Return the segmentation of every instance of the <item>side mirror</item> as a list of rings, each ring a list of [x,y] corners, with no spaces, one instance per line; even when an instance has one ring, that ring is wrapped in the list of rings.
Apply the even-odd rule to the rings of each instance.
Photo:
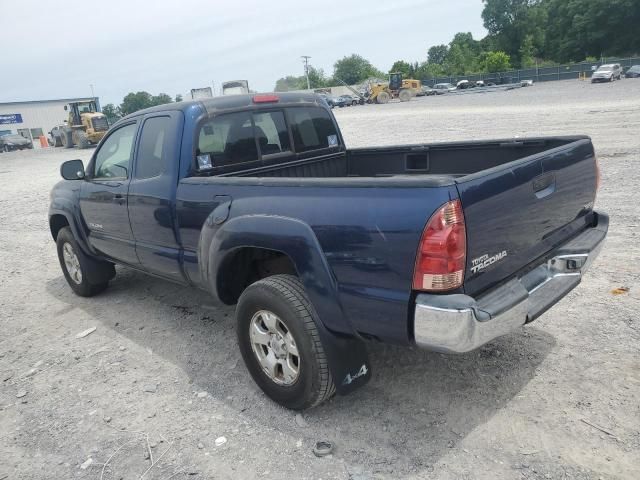
[[[62,164],[60,168],[60,173],[62,177],[66,180],[76,180],[83,179],[85,176],[84,166],[82,161],[78,159],[79,160],[73,160],[67,161]]]
[[[65,112],[66,111],[68,110],[68,106],[66,104],[64,107]]]

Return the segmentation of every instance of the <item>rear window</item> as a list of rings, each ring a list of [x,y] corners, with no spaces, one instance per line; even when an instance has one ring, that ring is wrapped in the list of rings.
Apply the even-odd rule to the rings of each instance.
[[[267,162],[271,155],[298,153],[338,146],[338,133],[330,115],[325,109],[314,107],[295,107],[284,110],[249,112],[251,111],[223,114],[209,119],[202,124],[198,136],[196,155],[197,168],[201,171],[221,171],[226,172],[246,168],[252,168],[263,159]],[[274,157],[270,163],[277,162],[280,157]],[[293,138],[293,146],[291,140],[290,131]]]
[[[291,124],[295,148],[296,152],[303,152],[336,146],[338,145],[338,135],[334,124],[328,112],[322,108],[312,107],[289,108],[289,120]]]
[[[260,151],[262,156],[286,152],[291,150],[289,135],[286,124],[283,111],[272,111],[252,114]]]
[[[246,163],[258,160],[258,153],[251,112],[239,112],[218,116],[206,122],[202,125],[199,135],[197,156],[200,168],[214,168]]]

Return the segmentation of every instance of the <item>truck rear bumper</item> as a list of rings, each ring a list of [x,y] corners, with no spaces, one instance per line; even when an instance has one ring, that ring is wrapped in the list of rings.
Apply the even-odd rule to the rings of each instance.
[[[414,322],[414,338],[417,345],[426,349],[448,353],[461,353],[473,350],[494,339],[510,332],[535,319],[556,303],[571,290],[580,283],[582,276],[600,252],[608,229],[608,215],[596,213],[597,223],[554,251],[553,257],[524,274],[476,298],[463,294],[441,295],[419,294],[416,299]]]

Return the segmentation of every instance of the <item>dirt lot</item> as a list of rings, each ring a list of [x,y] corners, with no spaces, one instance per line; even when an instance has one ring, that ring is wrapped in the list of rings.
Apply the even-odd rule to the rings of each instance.
[[[215,308],[207,295],[122,269],[106,293],[88,300],[73,295],[63,279],[47,224],[48,195],[62,159],[90,157],[91,151],[32,151],[0,155],[0,479],[134,479],[143,479],[193,478],[328,479],[419,478],[442,479],[640,479],[640,273],[640,216],[639,212],[640,158],[640,80],[629,79],[611,84],[592,85],[576,81],[551,83],[509,92],[416,99],[408,103],[339,109],[335,112],[349,146],[576,133],[592,134],[604,178],[596,206],[612,216],[606,248],[581,286],[531,326],[467,355],[449,356],[416,350],[369,345],[375,375],[367,387],[298,416],[268,401],[248,376],[235,344],[233,308]],[[318,460],[310,450],[318,438],[335,442],[335,455]],[[96,331],[81,339],[75,335],[93,326]],[[627,286],[630,291],[614,296],[612,289]],[[216,446],[218,437],[226,437],[226,443]]]

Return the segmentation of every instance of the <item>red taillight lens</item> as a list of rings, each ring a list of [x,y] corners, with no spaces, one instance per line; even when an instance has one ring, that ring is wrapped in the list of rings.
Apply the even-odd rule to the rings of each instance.
[[[442,205],[430,219],[423,232],[417,254],[414,271],[413,286],[414,290],[437,291],[451,290],[460,287],[463,283],[466,260],[466,232],[462,207],[459,200],[454,200]]]
[[[279,97],[277,95],[265,94],[261,94],[259,95],[255,95],[253,98],[253,103],[272,103],[277,102],[279,101]]]

